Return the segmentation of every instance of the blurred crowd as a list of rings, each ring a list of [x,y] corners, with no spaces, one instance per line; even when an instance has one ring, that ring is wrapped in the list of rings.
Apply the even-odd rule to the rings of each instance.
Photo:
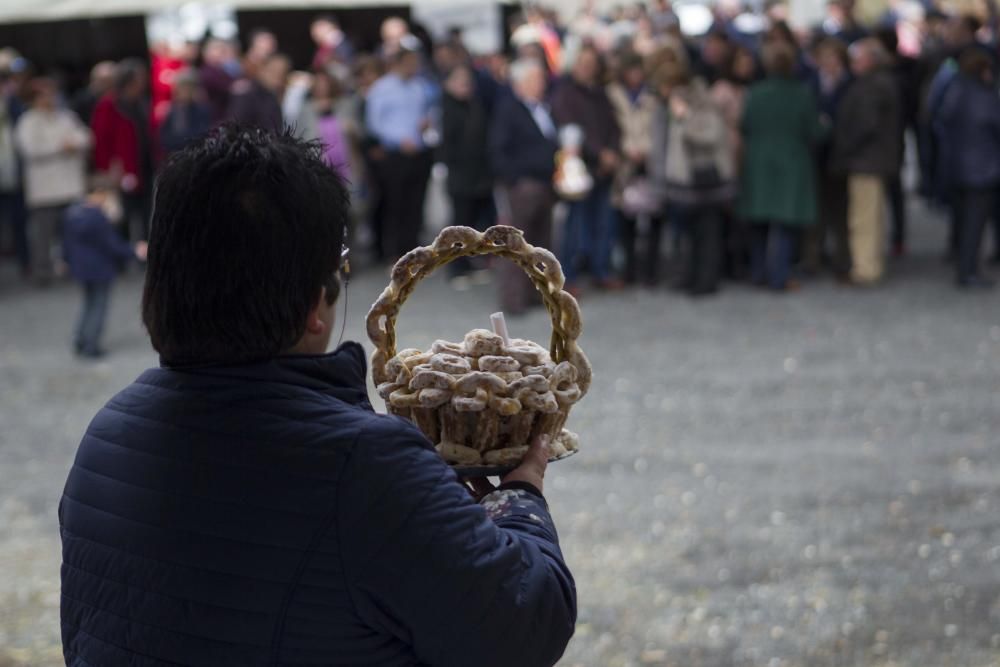
[[[430,178],[440,164],[452,223],[482,229],[498,222],[519,226],[530,242],[556,251],[572,293],[664,283],[695,296],[714,294],[725,281],[746,281],[777,292],[797,289],[804,278],[827,272],[847,286],[879,284],[887,271],[887,258],[907,252],[907,209],[901,175],[905,161],[918,166],[920,194],[941,211],[950,231],[943,259],[954,264],[956,284],[967,289],[992,286],[981,264],[1000,261],[1000,111],[997,12],[991,1],[981,15],[943,11],[931,2],[897,0],[882,17],[862,25],[850,0],[828,0],[823,20],[806,31],[789,28],[786,4],[772,1],[758,14],[733,1],[714,4],[711,27],[697,38],[687,36],[669,0],[602,13],[590,6],[564,21],[542,6],[526,6],[506,25],[509,41],[502,53],[472,55],[458,28],[437,40],[400,17],[384,20],[376,52],[358,53],[333,16],[317,16],[308,27],[316,52],[308,66],[296,69],[271,31],[255,30],[241,43],[211,36],[198,43],[155,46],[147,58],[97,63],[85,88],[73,92],[8,49],[0,52],[0,214],[3,244],[15,256],[26,278],[45,285],[64,269],[67,213],[98,193],[102,214],[124,221],[116,234],[134,244],[145,240],[156,169],[172,153],[226,120],[292,132],[321,142],[326,162],[352,185],[355,221],[352,242],[378,262],[391,261],[426,240],[424,218]],[[466,261],[450,268],[457,289],[495,272],[502,307],[520,313],[537,300],[519,269]]]

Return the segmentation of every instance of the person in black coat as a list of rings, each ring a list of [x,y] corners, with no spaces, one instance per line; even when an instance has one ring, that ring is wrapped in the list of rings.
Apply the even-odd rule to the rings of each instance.
[[[61,621],[64,658],[68,667],[152,667],[167,664],[244,667],[282,665],[553,665],[564,651],[576,620],[576,595],[541,488],[547,452],[540,439],[497,491],[477,479],[478,503],[412,422],[374,412],[367,396],[365,353],[351,341],[328,353],[341,281],[349,207],[346,187],[321,158],[321,150],[285,134],[227,126],[174,155],[159,176],[142,309],[143,320],[161,361],[100,409],[83,436],[58,509],[63,548]]]
[[[952,156],[949,173],[951,190],[955,193],[957,216],[957,282],[960,287],[992,287],[994,283],[980,273],[979,262],[980,246],[986,221],[992,214],[1000,185],[1000,102],[994,86],[994,65],[989,53],[983,47],[970,47],[959,57],[959,73],[945,95],[937,117],[940,133]]]
[[[484,230],[496,215],[492,198],[493,180],[488,151],[489,120],[485,106],[480,97],[472,70],[465,64],[453,68],[444,81],[444,94],[442,104],[442,139],[439,149],[439,159],[448,168],[447,189],[452,205],[452,224]],[[474,265],[470,258],[461,258],[449,264],[450,274],[454,277],[464,276],[472,271]]]
[[[553,187],[557,134],[556,125],[544,100],[547,84],[547,71],[542,62],[532,59],[521,59],[511,64],[512,95],[501,97],[491,125],[489,151],[493,171],[503,191],[507,218],[510,224],[524,231],[526,240],[535,246],[551,247],[552,215],[555,199]],[[531,282],[519,267],[510,262],[504,261],[497,264],[500,306],[510,314],[522,314],[537,298]]]

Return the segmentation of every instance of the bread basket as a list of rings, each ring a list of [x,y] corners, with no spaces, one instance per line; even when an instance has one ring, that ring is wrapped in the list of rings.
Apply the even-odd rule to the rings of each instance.
[[[390,282],[367,315],[367,333],[375,348],[370,362],[373,379],[390,412],[412,420],[448,462],[456,466],[513,465],[520,461],[534,436],[549,435],[551,455],[557,457],[576,450],[578,437],[564,428],[571,408],[589,391],[592,374],[591,365],[577,343],[582,330],[580,309],[574,297],[563,290],[564,278],[559,262],[550,251],[527,244],[520,229],[496,225],[482,232],[466,227],[445,227],[431,245],[416,248],[399,259],[392,269]],[[442,266],[462,256],[494,255],[513,261],[524,270],[540,293],[553,323],[548,349],[530,341],[509,338],[481,328],[467,333],[460,344],[438,339],[429,350],[407,349],[397,352],[396,320],[401,308],[420,281]]]

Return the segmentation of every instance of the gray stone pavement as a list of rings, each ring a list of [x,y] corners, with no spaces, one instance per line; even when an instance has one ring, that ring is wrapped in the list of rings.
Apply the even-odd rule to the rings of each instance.
[[[731,286],[718,297],[696,303],[660,289],[584,298],[585,333],[581,342],[595,364],[595,386],[571,418],[583,441],[580,454],[549,469],[548,492],[567,558],[577,577],[580,602],[579,626],[562,664],[569,666],[683,665],[687,666],[1000,665],[1000,293],[958,294],[938,256],[944,232],[939,222],[914,204],[916,238],[911,257],[893,263],[886,286],[862,292],[840,288],[825,280],[808,283],[800,293],[782,296]],[[132,274],[116,288],[106,344],[113,354],[103,363],[77,363],[67,349],[78,296],[70,284],[42,292],[22,288],[0,274],[0,665],[60,665],[58,617],[59,583],[58,498],[80,434],[99,405],[155,360],[138,321],[139,277]],[[418,346],[486,324],[494,303],[490,286],[456,293],[441,279],[430,279],[400,317],[401,343]],[[369,270],[349,286],[348,337],[361,337],[364,313],[385,282],[383,274]],[[510,322],[515,335],[547,340],[546,316],[538,312]]]

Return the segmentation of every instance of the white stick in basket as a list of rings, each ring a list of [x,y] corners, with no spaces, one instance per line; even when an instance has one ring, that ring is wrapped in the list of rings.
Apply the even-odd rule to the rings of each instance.
[[[491,314],[491,321],[494,332],[502,338],[505,347],[510,347],[510,340],[503,312],[502,311]]]

